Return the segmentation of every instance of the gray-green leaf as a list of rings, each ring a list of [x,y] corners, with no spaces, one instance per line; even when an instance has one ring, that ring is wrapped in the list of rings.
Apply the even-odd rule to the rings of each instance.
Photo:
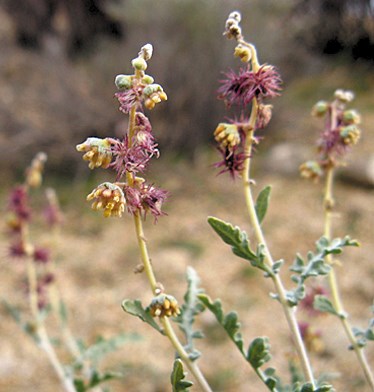
[[[252,341],[249,347],[247,355],[247,359],[250,364],[256,369],[260,367],[271,359],[270,350],[270,346],[269,341],[267,337],[258,337]]]
[[[170,377],[173,390],[171,391],[176,392],[184,392],[188,390],[188,388],[192,386],[193,384],[191,381],[185,380],[184,381],[185,375],[182,362],[180,359],[176,359],[174,362],[173,370]]]
[[[270,198],[271,186],[266,186],[259,194],[256,201],[255,208],[258,219],[261,224],[262,222],[265,217],[268,207],[269,200]]]
[[[152,316],[148,310],[144,308],[143,307],[140,300],[127,300],[129,299],[122,301],[122,307],[124,311],[132,315],[139,317],[140,319],[148,324],[161,333],[164,334],[164,333],[161,327],[157,324]]]

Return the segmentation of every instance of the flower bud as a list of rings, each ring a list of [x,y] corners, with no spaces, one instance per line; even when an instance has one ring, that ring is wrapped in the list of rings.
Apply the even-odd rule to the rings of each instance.
[[[153,52],[153,47],[151,44],[147,44],[143,46],[138,54],[138,55],[146,61],[150,60],[152,56]]]
[[[328,102],[324,101],[318,101],[313,107],[311,112],[312,116],[318,117],[322,117],[323,116],[327,113],[329,106]]]
[[[132,86],[132,76],[130,75],[125,75],[119,74],[121,75],[117,75],[115,79],[115,84],[118,89],[130,89]]]
[[[123,191],[117,184],[113,183],[106,182],[101,184],[90,193],[87,197],[88,201],[94,200],[92,204],[92,209],[98,210],[103,208],[105,217],[116,216],[121,217],[124,211],[126,202]]]
[[[35,188],[40,186],[42,182],[42,172],[44,168],[44,163],[45,163],[47,159],[47,155],[43,152],[39,152],[32,161],[29,167],[26,171],[26,182],[28,186],[33,187]]]
[[[251,50],[247,47],[244,46],[240,44],[239,44],[235,47],[234,54],[235,57],[239,57],[242,62],[249,62],[251,58]]]
[[[343,140],[344,145],[353,145],[357,144],[359,140],[361,135],[361,131],[360,130],[356,125],[352,124],[342,128],[340,132],[340,135]]]
[[[355,110],[353,109],[351,110],[347,110],[343,112],[343,122],[348,125],[353,124],[357,125],[361,123],[361,117],[359,113]]]
[[[180,310],[177,301],[173,296],[165,294],[160,294],[152,299],[152,301],[149,307],[150,312],[153,317],[169,317],[173,316],[175,317],[180,314]]]
[[[221,146],[225,148],[227,147],[231,149],[240,143],[241,140],[237,125],[233,124],[223,123],[219,123],[214,133],[215,139]]]
[[[154,83],[154,78],[152,76],[148,75],[144,75],[142,79],[142,82],[148,85]]]
[[[265,105],[266,104],[259,104],[258,108],[258,112],[256,124],[256,128],[261,129],[265,128],[268,124],[270,121],[272,117],[272,110],[273,106],[269,104]]]
[[[240,12],[236,11],[234,11],[230,13],[228,19],[232,19],[236,21],[238,23],[242,22],[241,21],[241,16]]]
[[[339,89],[335,91],[334,95],[336,99],[340,101],[345,103],[350,102],[354,99],[354,93],[351,91]]]
[[[132,60],[132,65],[134,69],[141,71],[145,71],[147,68],[147,62],[142,57],[138,57]]]

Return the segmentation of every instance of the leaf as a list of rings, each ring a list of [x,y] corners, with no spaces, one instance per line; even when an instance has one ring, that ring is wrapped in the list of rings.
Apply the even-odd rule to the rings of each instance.
[[[238,320],[237,312],[230,312],[226,315],[223,313],[221,301],[217,299],[213,302],[206,294],[199,294],[198,297],[201,302],[215,315],[218,322],[225,330],[228,335],[239,349],[243,356],[246,356],[243,347],[243,340],[241,335],[239,331],[240,329],[240,324]]]
[[[86,392],[87,390],[86,386],[85,385],[83,380],[81,379],[74,379],[74,384],[76,391],[77,392]]]
[[[88,347],[83,350],[81,357],[76,360],[73,365],[76,367],[81,365],[85,361],[99,362],[105,355],[118,349],[122,345],[130,341],[133,341],[139,339],[139,336],[135,334],[128,334],[122,333],[118,335],[108,339],[99,338],[95,343]]]
[[[324,312],[332,314],[336,316],[341,317],[340,313],[336,310],[331,302],[326,296],[320,295],[315,295],[313,305],[314,309]]]
[[[252,341],[249,347],[247,355],[247,359],[253,367],[255,369],[257,369],[267,362],[271,359],[270,350],[270,346],[269,341],[267,337],[258,337]]]
[[[197,294],[204,292],[199,287],[199,278],[196,272],[192,267],[187,267],[187,278],[188,286],[187,291],[184,297],[184,302],[180,308],[182,313],[174,319],[179,325],[180,329],[184,332],[187,342],[186,349],[189,354],[190,359],[195,360],[200,356],[200,352],[194,348],[193,339],[202,338],[203,334],[201,331],[192,329],[195,320],[195,316],[199,314],[204,310],[204,306],[198,301]]]
[[[180,359],[176,359],[173,366],[173,370],[170,377],[172,386],[173,387],[172,391],[175,392],[183,392],[188,391],[186,390],[194,384],[188,380],[184,380],[185,376],[183,365],[182,361]]]
[[[271,187],[272,186],[267,186],[260,192],[257,198],[255,206],[256,213],[260,224],[262,222],[265,217],[267,210],[270,197]]]
[[[123,376],[121,373],[115,372],[105,372],[101,374],[96,370],[94,370],[91,376],[90,382],[89,384],[89,388],[93,388],[104,382],[111,380],[111,379],[120,378]]]
[[[28,335],[33,339],[35,343],[39,344],[40,340],[37,334],[36,327],[32,322],[23,321],[21,315],[20,311],[14,306],[7,302],[8,301],[3,300],[2,302],[5,308],[5,309],[22,330],[24,332]]]
[[[164,334],[163,330],[162,329],[155,321],[148,310],[144,309],[142,305],[140,300],[124,300],[122,303],[122,307],[124,311],[130,314],[138,317],[143,321],[145,322],[161,333]]]
[[[273,273],[269,267],[265,265],[264,261],[265,257],[264,252],[264,247],[261,243],[255,253],[250,247],[250,243],[247,234],[238,227],[233,227],[233,225],[217,218],[213,217],[208,217],[208,222],[213,229],[221,238],[226,244],[231,245],[232,252],[239,257],[249,261],[253,266],[258,268],[266,272],[270,275]]]

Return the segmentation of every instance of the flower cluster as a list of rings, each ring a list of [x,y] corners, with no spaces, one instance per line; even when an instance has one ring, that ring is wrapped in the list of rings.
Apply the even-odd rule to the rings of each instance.
[[[23,184],[15,186],[10,194],[8,204],[8,210],[6,218],[10,243],[8,252],[10,257],[21,260],[28,260],[38,268],[36,293],[37,295],[39,308],[45,307],[48,301],[47,294],[47,288],[54,280],[54,276],[48,271],[48,267],[43,267],[51,261],[51,250],[43,246],[37,245],[31,242],[28,236],[31,217],[30,197],[29,192],[30,188],[35,188],[40,187],[42,180],[42,174],[45,162],[47,158],[46,154],[41,152],[37,154],[25,172],[25,180]],[[47,193],[48,204],[45,211],[45,217],[48,223],[51,227],[59,224],[62,220],[62,215],[58,207],[58,202],[54,191],[50,188]]]
[[[155,83],[152,76],[145,74],[147,67],[147,62],[152,56],[153,49],[151,44],[147,44],[141,48],[137,58],[132,60],[132,66],[135,74],[129,75],[119,74],[115,79],[115,84],[119,91],[115,95],[120,104],[119,111],[130,115],[129,128],[122,139],[109,138],[101,139],[91,137],[76,147],[78,151],[85,152],[83,159],[88,161],[91,169],[99,167],[113,169],[117,174],[115,183],[104,182],[88,195],[87,200],[93,200],[92,208],[98,210],[103,208],[105,217],[114,216],[121,217],[126,208],[130,214],[141,214],[144,218],[148,211],[157,219],[162,214],[161,207],[168,193],[151,185],[146,184],[144,178],[138,177],[138,173],[144,173],[151,158],[159,156],[158,145],[154,137],[151,124],[143,111],[143,106],[150,110],[154,108],[156,104],[166,100],[167,96],[160,85]],[[123,177],[126,182],[119,182]]]
[[[176,317],[181,313],[176,299],[172,296],[163,293],[153,298],[151,303],[149,307],[150,312],[153,317],[172,317],[170,316]]]
[[[324,118],[325,124],[317,143],[318,153],[318,159],[303,163],[300,167],[301,176],[305,178],[316,179],[320,178],[324,173],[327,168],[334,167],[342,163],[344,156],[350,149],[354,145],[358,143],[361,133],[359,126],[361,122],[361,116],[355,109],[347,109],[346,105],[354,99],[354,94],[350,91],[339,90],[335,91],[334,99],[332,102],[320,101],[315,104],[312,110],[312,115],[316,117]]]
[[[275,67],[267,64],[259,65],[255,48],[243,39],[240,24],[241,18],[240,13],[235,11],[231,13],[226,21],[225,34],[229,39],[235,39],[237,43],[234,53],[241,61],[247,63],[246,67],[242,68],[237,72],[230,70],[224,74],[226,78],[220,81],[221,85],[218,90],[218,98],[223,100],[228,108],[234,105],[238,106],[242,113],[241,117],[245,119],[245,112],[250,106],[256,115],[241,121],[231,121],[231,123],[220,123],[213,134],[218,144],[218,149],[223,159],[214,166],[222,169],[220,173],[229,172],[233,178],[241,174],[246,160],[250,157],[245,151],[246,142],[257,143],[259,139],[253,136],[255,130],[266,128],[272,116],[272,105],[264,104],[264,99],[273,98],[280,95],[282,81]]]

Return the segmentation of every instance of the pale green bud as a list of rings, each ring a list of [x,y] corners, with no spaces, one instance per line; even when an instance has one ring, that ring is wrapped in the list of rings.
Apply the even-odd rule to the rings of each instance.
[[[319,101],[313,106],[311,114],[314,116],[319,117],[323,116],[326,114],[329,107],[329,104],[325,101]]]
[[[132,86],[132,79],[131,75],[125,75],[119,74],[121,75],[117,75],[115,79],[115,84],[118,89],[130,89]]]
[[[142,57],[138,57],[132,60],[132,64],[133,68],[137,70],[144,71],[147,69],[147,62]]]
[[[143,93],[145,96],[149,96],[153,94],[153,93],[162,92],[163,92],[163,88],[158,84],[150,84],[144,88]]]
[[[344,111],[343,116],[343,122],[346,124],[355,124],[357,125],[361,123],[361,117],[359,113],[355,110],[354,109],[350,110]]]
[[[142,82],[146,84],[152,84],[154,82],[154,78],[152,76],[148,75],[144,75],[143,79],[142,77]]]

